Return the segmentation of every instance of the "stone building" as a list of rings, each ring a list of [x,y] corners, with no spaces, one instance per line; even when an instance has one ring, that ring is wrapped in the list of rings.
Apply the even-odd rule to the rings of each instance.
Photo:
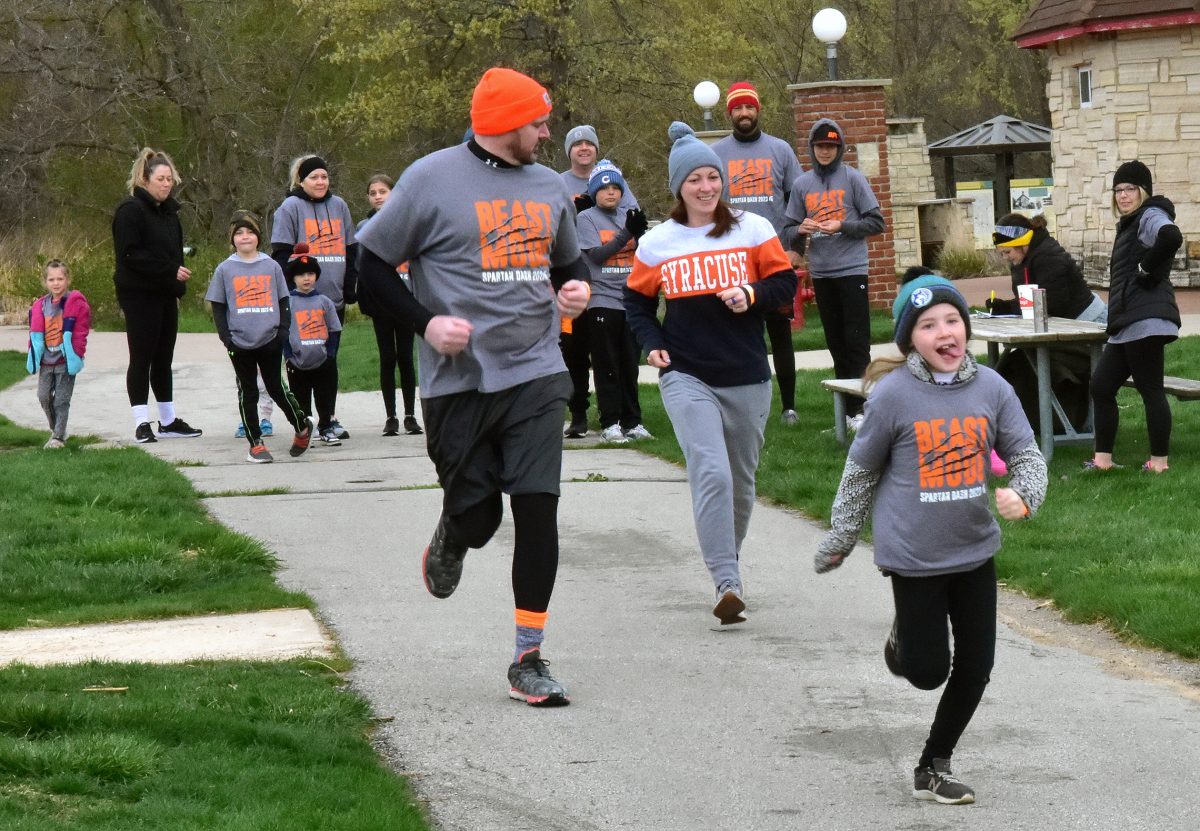
[[[1082,261],[1090,281],[1106,282],[1108,258],[1115,234],[1115,219],[1110,209],[1112,175],[1121,162],[1136,158],[1148,164],[1155,176],[1155,191],[1173,200],[1177,210],[1177,221],[1188,243],[1181,250],[1172,279],[1176,285],[1200,286],[1200,131],[1200,0],[1040,0],[1014,33],[1013,40],[1021,47],[1046,51],[1050,76],[1047,93],[1053,131],[1052,147],[1057,237],[1068,251]]]

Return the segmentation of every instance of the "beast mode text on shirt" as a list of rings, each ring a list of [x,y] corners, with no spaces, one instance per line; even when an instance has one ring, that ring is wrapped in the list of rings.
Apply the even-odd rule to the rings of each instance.
[[[549,280],[550,251],[553,229],[550,205],[544,202],[496,199],[474,203],[479,229],[481,279],[486,283],[519,282],[534,282]]]

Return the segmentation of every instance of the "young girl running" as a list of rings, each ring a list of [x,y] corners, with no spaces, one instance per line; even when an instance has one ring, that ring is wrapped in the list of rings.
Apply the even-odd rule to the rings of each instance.
[[[913,797],[945,804],[973,803],[974,791],[951,774],[950,757],[982,698],[993,665],[996,628],[996,578],[993,558],[1000,545],[1000,530],[988,507],[987,474],[989,451],[995,447],[1011,472],[1010,486],[995,488],[996,511],[1008,521],[1031,517],[1043,500],[1047,483],[1046,465],[1014,391],[995,371],[978,365],[966,348],[970,332],[967,302],[946,279],[928,274],[902,285],[894,304],[895,340],[905,357],[876,359],[867,369],[867,381],[878,380],[867,401],[864,421],[853,442],[833,506],[831,524],[813,560],[818,574],[840,566],[855,544],[873,506],[875,564],[891,581],[896,615],[883,651],[887,669],[921,689],[932,690],[946,682],[927,741],[914,770]],[[947,619],[955,641],[951,652]]]
[[[67,423],[76,375],[83,370],[91,317],[90,307],[82,292],[70,289],[70,271],[63,261],[54,258],[44,266],[42,282],[48,293],[34,301],[29,314],[29,346],[26,366],[30,374],[38,374],[38,398],[52,431],[44,449],[59,449],[65,446]]]
[[[415,416],[415,397],[417,381],[413,358],[414,330],[410,324],[384,314],[364,287],[360,286],[359,297],[360,310],[372,319],[378,349],[380,387],[384,401],[386,418],[382,436],[397,436],[400,428],[396,407],[396,373],[399,368],[404,411],[404,432],[410,435],[421,435],[423,432]],[[377,174],[368,181],[368,198],[372,208],[356,230],[356,236],[386,202],[395,182],[386,174]],[[408,284],[408,268],[406,262],[397,270],[403,280]]]

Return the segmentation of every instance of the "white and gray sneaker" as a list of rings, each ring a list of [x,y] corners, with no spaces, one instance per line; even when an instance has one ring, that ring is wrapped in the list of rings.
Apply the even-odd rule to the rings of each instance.
[[[630,439],[626,435],[621,429],[619,424],[613,424],[603,429],[601,433],[601,440],[607,443],[614,444],[621,444],[628,443]]]
[[[654,437],[645,427],[643,424],[639,423],[632,428],[624,431],[624,436],[628,439],[633,441],[654,439]]]
[[[740,584],[732,580],[725,580],[718,588],[716,592],[716,604],[713,609],[713,615],[719,619],[721,625],[726,625],[744,622],[748,619],[743,615],[746,607],[742,594],[742,588]]]
[[[863,423],[864,417],[863,413],[859,413],[853,416],[846,416],[846,421],[847,429],[851,432],[857,432],[861,427]]]

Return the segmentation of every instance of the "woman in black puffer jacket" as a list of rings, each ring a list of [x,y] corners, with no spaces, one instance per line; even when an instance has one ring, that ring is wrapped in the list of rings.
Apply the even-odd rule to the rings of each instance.
[[[1047,231],[1044,217],[1040,215],[1030,218],[1011,212],[998,220],[992,239],[997,251],[1010,268],[1014,299],[1019,285],[1032,284],[1045,289],[1048,315],[1100,323],[1107,323],[1107,308],[1104,302],[1088,288],[1078,264]],[[1087,345],[1064,345],[1050,349],[1052,390],[1072,423],[1078,427],[1087,419],[1091,368],[1090,349]],[[1027,417],[1036,431],[1040,428],[1035,350],[1012,348],[1003,355],[995,368],[1013,387],[1017,393]],[[1018,300],[993,299],[985,304],[993,314],[1020,314]]]
[[[1159,474],[1167,470],[1171,427],[1171,411],[1163,387],[1165,345],[1178,338],[1181,321],[1173,287],[1169,279],[1172,261],[1183,240],[1175,221],[1174,205],[1163,196],[1154,196],[1151,173],[1143,163],[1135,160],[1120,165],[1113,180],[1113,211],[1118,217],[1117,234],[1110,263],[1108,341],[1091,383],[1096,422],[1094,457],[1084,465],[1092,469],[1108,469],[1114,466],[1112,453],[1120,417],[1116,397],[1124,381],[1131,376],[1145,406],[1151,456],[1142,469]]]
[[[184,294],[192,272],[183,265],[183,234],[178,215],[180,205],[171,195],[180,181],[173,162],[167,154],[144,147],[134,161],[128,183],[130,195],[116,209],[112,223],[114,250],[116,295],[125,319],[129,358],[126,383],[135,429],[135,440],[140,443],[157,441],[150,423],[148,403],[150,389],[154,391],[159,417],[158,437],[194,437],[202,434],[174,414],[172,364],[178,328],[178,301]]]

